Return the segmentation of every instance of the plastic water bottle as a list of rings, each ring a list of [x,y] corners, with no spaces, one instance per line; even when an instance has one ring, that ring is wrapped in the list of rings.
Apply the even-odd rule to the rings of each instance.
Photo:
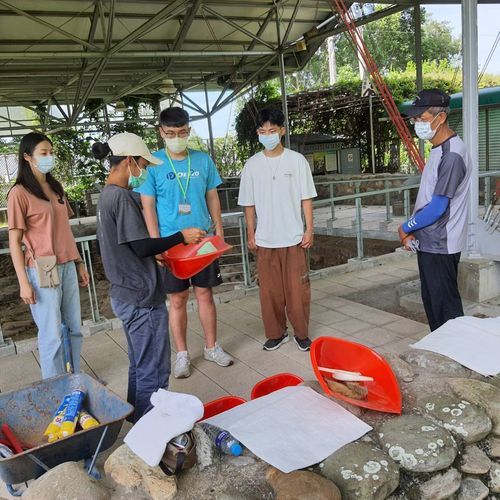
[[[217,449],[224,453],[228,455],[239,456],[242,452],[242,446],[229,432],[210,424],[202,423],[201,426],[205,432],[210,438],[215,445]]]

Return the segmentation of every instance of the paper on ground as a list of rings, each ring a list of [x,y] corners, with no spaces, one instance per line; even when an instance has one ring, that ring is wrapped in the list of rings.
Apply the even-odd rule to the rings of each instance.
[[[432,351],[446,356],[485,376],[500,374],[500,318],[478,318],[466,316],[450,320],[410,347]]]
[[[295,386],[285,388],[231,409],[205,421],[228,431],[258,457],[285,473],[310,466],[322,461],[338,449],[364,435],[371,427],[334,402],[306,387]]]

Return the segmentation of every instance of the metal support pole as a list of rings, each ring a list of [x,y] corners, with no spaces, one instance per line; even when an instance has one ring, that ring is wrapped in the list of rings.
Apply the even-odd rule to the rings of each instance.
[[[423,89],[423,80],[422,57],[422,43],[421,20],[421,9],[420,4],[416,4],[414,8],[414,19],[415,51],[416,73],[416,82],[417,92]],[[419,152],[422,158],[424,158],[424,141],[419,138],[418,144],[419,148]]]
[[[215,150],[213,133],[210,108],[208,95],[207,84],[206,80],[204,80],[204,86],[206,105],[206,116],[208,124],[209,138],[210,149],[210,153],[213,159],[215,160]]]
[[[362,223],[362,202],[360,197],[355,198],[356,216],[356,227],[357,249],[357,255],[358,259],[362,259],[364,256],[363,240]]]
[[[407,220],[410,216],[410,190],[407,189],[403,191],[404,205],[404,215]]]
[[[290,149],[290,140],[289,121],[286,90],[285,71],[284,57],[281,43],[280,26],[280,21],[278,15],[278,10],[277,8],[275,13],[276,19],[276,26],[278,46],[278,55],[280,75],[280,79],[281,95],[283,112],[285,119],[285,147]]]
[[[250,271],[250,267],[247,242],[246,228],[245,217],[241,214],[238,219],[240,235],[241,253],[242,259],[242,263],[244,278],[244,283],[246,287],[252,286]]]
[[[370,135],[371,151],[372,171],[374,175],[376,173],[375,156],[374,134],[373,119],[373,106],[372,101],[373,97],[371,93],[369,96],[369,108],[370,130]]]
[[[390,194],[387,190],[389,189],[389,181],[385,179],[384,184],[384,188],[386,191],[385,196],[386,216],[386,221],[389,223],[391,220],[391,213],[390,198]]]
[[[96,289],[94,276],[89,243],[88,241],[81,241],[82,252],[82,256],[84,263],[90,276],[90,283],[88,287],[90,304],[91,305],[92,319],[94,323],[98,323],[101,319],[99,310],[98,299]]]
[[[478,163],[479,159],[478,146],[478,131],[479,127],[478,116],[478,44],[477,21],[477,0],[462,0],[462,40],[463,62],[462,68],[463,76],[463,104],[462,108],[463,130],[463,139],[472,160],[472,167],[469,212],[468,249],[469,253],[477,253],[478,249],[477,240],[477,226],[479,194],[479,175]]]
[[[488,208],[491,202],[491,179],[489,176],[484,178],[484,206],[485,210]]]
[[[335,204],[333,200],[333,199],[335,195],[335,186],[333,182],[332,181],[329,185],[329,194],[331,202],[330,201],[331,215],[331,219],[332,221],[336,220],[335,213]]]

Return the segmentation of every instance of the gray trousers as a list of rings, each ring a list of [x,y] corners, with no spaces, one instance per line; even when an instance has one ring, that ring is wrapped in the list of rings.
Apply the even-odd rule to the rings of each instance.
[[[111,303],[113,311],[122,322],[128,345],[129,367],[127,401],[136,408],[131,421],[135,422],[151,409],[150,396],[160,388],[167,389],[171,369],[170,354],[170,345],[168,325],[168,313],[165,303],[152,307],[140,307],[127,304],[111,297]]]

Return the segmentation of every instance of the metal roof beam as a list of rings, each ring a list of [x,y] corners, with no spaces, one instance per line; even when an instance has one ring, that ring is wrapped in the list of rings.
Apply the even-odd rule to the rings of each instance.
[[[1,5],[21,16],[25,17],[52,30],[57,32],[62,35],[76,42],[81,45],[86,46],[97,51],[98,47],[93,44],[89,44],[87,41],[83,40],[76,36],[50,23],[32,15],[27,12],[20,9],[10,4],[4,0],[0,0],[0,5]]]
[[[243,27],[232,21],[205,5],[204,4],[203,10],[213,15],[224,22],[231,26],[238,31],[246,35],[256,41],[268,47],[269,48],[275,50],[273,45],[247,30]]]
[[[281,45],[285,46],[294,23],[302,2],[302,0],[297,0],[290,20],[289,20],[287,28],[283,37]]]

